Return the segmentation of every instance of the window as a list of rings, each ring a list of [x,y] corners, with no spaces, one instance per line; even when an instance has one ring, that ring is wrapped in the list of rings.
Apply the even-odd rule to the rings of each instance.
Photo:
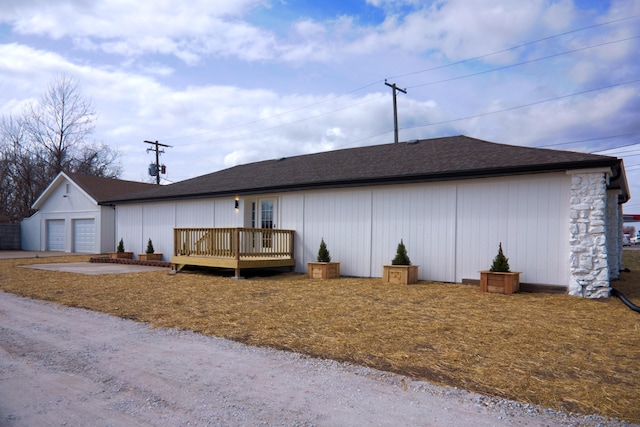
[[[274,222],[275,212],[274,208],[275,204],[273,199],[266,199],[260,201],[260,228],[267,229],[273,229],[275,226]],[[262,232],[262,248],[271,248],[273,243],[273,234],[270,232]]]
[[[267,228],[271,229],[274,228],[274,200],[261,200],[261,210],[260,214],[261,220],[261,228]]]

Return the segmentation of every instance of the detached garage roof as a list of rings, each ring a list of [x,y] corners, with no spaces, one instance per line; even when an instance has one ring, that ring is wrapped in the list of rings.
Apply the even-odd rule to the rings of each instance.
[[[399,143],[353,148],[258,162],[238,166],[166,186],[156,187],[143,193],[124,195],[102,201],[106,203],[115,203],[264,193],[319,188],[327,188],[460,179],[597,168],[610,168],[612,175],[610,187],[622,190],[622,202],[630,198],[622,161],[615,157],[573,152],[498,144],[464,136],[454,136]]]
[[[78,173],[69,173],[61,172],[43,192],[31,207],[34,209],[40,209],[42,205],[47,199],[51,192],[66,180],[77,187],[97,203],[99,203],[104,200],[124,196],[128,194],[142,192],[157,187],[157,185],[133,181],[129,181],[110,178],[97,177]]]

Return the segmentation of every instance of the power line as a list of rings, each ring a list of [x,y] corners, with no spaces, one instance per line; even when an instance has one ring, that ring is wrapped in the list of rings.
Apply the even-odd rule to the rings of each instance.
[[[336,149],[340,149],[348,147],[358,143],[361,142],[387,134],[393,131],[394,130],[387,130],[380,132],[360,139],[351,141],[345,144],[339,145],[341,146],[336,147]]]
[[[631,81],[583,91],[530,103],[485,113],[439,122],[429,124],[406,127],[401,129],[410,129],[450,123],[499,113],[514,110],[548,102],[580,95],[587,93],[640,82],[640,79]],[[381,95],[356,104],[354,104],[338,109],[323,113],[276,126],[245,133],[218,138],[196,143],[193,144],[218,141],[248,136],[293,125],[361,105],[380,98],[385,95]],[[631,133],[604,137],[588,139],[552,144],[536,146],[540,148],[555,146],[565,145],[583,142],[634,135],[635,134]],[[373,138],[390,132],[393,130],[388,130],[351,142],[345,146]],[[183,146],[194,145],[192,144],[184,144]],[[405,93],[403,89],[396,88]],[[392,85],[385,82],[388,86]]]
[[[215,138],[189,144],[184,144],[180,146],[182,147],[199,144],[231,139],[253,135],[264,132],[289,126],[313,119],[349,109],[376,100],[386,95],[382,95],[367,99],[361,102],[354,104],[335,110],[330,111],[294,121],[267,128],[260,129],[255,131],[247,132],[230,136]]]
[[[180,137],[169,138],[165,139],[170,141],[188,138],[221,132],[251,125],[299,111],[332,101],[362,90],[375,85],[379,84],[382,80],[377,81],[352,90],[337,96],[333,96],[317,102],[293,109],[267,117],[253,121],[247,122],[221,129],[215,131],[211,131]]]
[[[605,26],[624,21],[639,18],[640,14],[618,19],[588,26],[572,30],[542,38],[504,49],[463,60],[439,66],[390,77],[387,79],[394,79],[445,68],[473,61],[528,46],[545,41],[590,29]],[[340,98],[379,84],[385,80],[380,79],[344,93],[340,95],[330,97],[320,101],[260,119],[217,130],[170,138],[166,138],[167,141],[172,141],[217,133],[248,126],[254,124],[296,112]],[[474,76],[472,75],[425,84],[434,84]],[[264,129],[266,130],[279,128],[277,127]],[[515,64],[511,66],[522,65],[520,64]],[[552,57],[560,55],[560,54],[551,56]],[[411,88],[419,86],[412,86]],[[341,109],[334,111],[341,111]]]
[[[634,39],[640,38],[640,35],[636,35],[631,37],[584,47],[571,50],[530,60],[525,61],[505,66],[474,73],[437,81],[415,85],[406,87],[407,89],[411,89],[431,85],[443,83],[467,78],[490,73],[507,69],[522,65],[524,65],[549,59],[581,51],[604,46]]]
[[[399,128],[400,129],[410,129],[433,126],[452,123],[514,110],[553,101],[581,95],[588,93],[636,83],[640,82],[640,79],[587,90],[534,102],[499,110],[444,121],[421,125]],[[382,95],[354,105],[348,106],[341,109],[324,113],[314,116],[288,123],[272,127],[230,136],[212,139],[203,142],[193,143],[198,144],[206,142],[212,142],[248,136],[292,125],[354,107],[379,98],[385,95]],[[635,134],[631,133],[599,138],[588,139],[580,141],[576,141],[538,146],[540,148],[570,144],[580,142],[586,142],[592,140],[621,137]],[[363,138],[353,141],[340,147],[345,147],[386,134],[393,130],[388,130]],[[184,146],[194,144],[185,144]]]
[[[522,105],[493,111],[460,118],[433,123],[406,127],[401,129],[409,129],[432,126],[451,123],[495,114],[515,110],[540,104],[553,101],[567,98],[602,90],[636,83],[640,82],[640,79],[627,82],[615,84],[598,88],[586,90],[570,94],[547,99]]]
[[[591,153],[600,153],[608,151],[616,150],[618,149],[636,145],[640,144],[640,142],[633,142],[635,143],[630,143],[623,145],[607,149],[604,150],[594,151]],[[630,135],[635,135],[633,134],[627,134]]]
[[[640,153],[636,154],[628,154],[620,155],[620,156],[625,158],[632,157],[640,156]]]
[[[550,144],[540,145],[536,147],[543,148],[552,147],[556,146],[567,145],[577,143],[588,142],[605,139],[609,139],[629,136],[634,135],[636,135],[636,133],[630,133],[626,134],[622,134],[602,137],[596,138],[592,138],[580,140],[571,141],[567,142]]]
[[[555,38],[582,31],[623,21],[640,17],[640,15],[634,15],[628,17],[622,18],[572,30],[521,44],[494,52],[447,64],[405,74],[389,77],[387,79],[396,79],[413,75],[445,68],[485,58],[535,44],[544,41],[550,40]]]

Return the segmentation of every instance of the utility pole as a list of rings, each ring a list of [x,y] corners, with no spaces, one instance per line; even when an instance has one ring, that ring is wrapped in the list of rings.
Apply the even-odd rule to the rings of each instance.
[[[398,131],[398,126],[397,105],[397,96],[396,98],[397,90],[406,94],[407,93],[406,88],[404,89],[398,88],[395,83],[389,84],[385,78],[385,85],[391,87],[393,91],[393,98],[394,120],[394,142],[397,143],[399,138]]]
[[[156,177],[156,184],[160,185],[160,172],[159,155],[165,151],[158,148],[161,147],[171,147],[170,145],[162,144],[157,141],[150,141],[146,140],[143,142],[150,144],[155,145],[155,148],[147,148],[147,152],[151,151],[155,151],[155,155],[156,161],[153,170],[152,170],[151,166],[149,171],[150,175]],[[152,174],[151,172],[155,172]]]

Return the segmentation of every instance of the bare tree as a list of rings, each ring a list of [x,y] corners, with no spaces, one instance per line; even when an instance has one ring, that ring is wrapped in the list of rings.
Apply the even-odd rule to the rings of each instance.
[[[119,154],[115,151],[105,144],[94,144],[84,146],[71,161],[69,170],[78,173],[103,177],[116,178],[121,174],[121,168],[117,161]]]
[[[76,81],[67,76],[63,75],[55,78],[39,102],[29,105],[19,117],[4,117],[0,123],[0,198],[0,214],[9,218],[12,222],[16,222],[32,214],[32,204],[56,175],[62,171],[69,172],[76,172],[105,177],[118,177],[121,168],[117,162],[118,153],[104,144],[88,143],[87,139],[94,131],[96,115],[90,101],[82,96]]]
[[[46,155],[50,162],[50,176],[54,176],[63,170],[67,170],[75,151],[84,143],[86,138],[91,135],[95,127],[95,119],[96,115],[90,101],[82,97],[76,81],[65,75],[61,75],[56,78],[43,95],[39,103],[35,103],[28,107],[25,116],[26,129],[31,139]]]

